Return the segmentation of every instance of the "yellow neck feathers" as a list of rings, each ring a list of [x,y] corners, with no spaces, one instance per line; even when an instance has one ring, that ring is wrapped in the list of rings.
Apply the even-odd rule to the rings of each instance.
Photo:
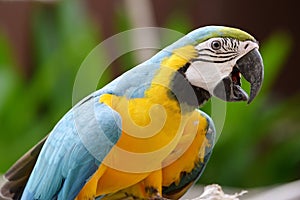
[[[170,57],[166,58],[161,62],[161,66],[157,74],[154,78],[152,82],[151,86],[146,92],[146,97],[150,98],[155,102],[160,103],[163,105],[168,105],[168,107],[174,107],[172,108],[178,107],[178,102],[174,101],[170,101],[170,91],[172,91],[171,84],[171,82],[176,72],[193,58],[197,57],[197,51],[193,46],[189,45],[177,49],[173,51],[173,53]]]

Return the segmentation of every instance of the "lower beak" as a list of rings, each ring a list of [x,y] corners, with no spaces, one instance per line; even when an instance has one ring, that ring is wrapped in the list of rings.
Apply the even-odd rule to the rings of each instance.
[[[224,78],[214,89],[214,95],[226,101],[248,101],[248,103],[251,103],[255,97],[256,97],[260,90],[262,85],[264,74],[264,70],[262,58],[257,48],[255,48],[239,59],[236,63],[235,67],[244,78],[249,82],[251,86],[250,91],[250,98],[247,94],[240,86],[240,81],[233,81],[232,75]]]

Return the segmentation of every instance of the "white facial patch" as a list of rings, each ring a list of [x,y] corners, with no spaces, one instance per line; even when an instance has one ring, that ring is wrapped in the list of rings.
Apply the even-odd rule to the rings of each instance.
[[[219,82],[221,80],[230,74],[233,66],[231,67],[222,67],[222,65],[215,63],[210,63],[208,64],[202,61],[197,61],[192,63],[189,67],[186,72],[186,76],[190,83],[195,86],[200,87],[207,90],[208,91],[212,94],[212,92],[215,87]]]
[[[213,94],[213,91],[217,84],[226,77],[230,75],[238,59],[240,58],[255,48],[258,48],[258,44],[254,42],[250,41],[245,41],[241,42],[234,39],[224,38],[213,38],[201,43],[195,47],[198,50],[199,54],[198,58],[191,62],[191,64],[185,73],[187,78],[192,85],[203,88]],[[220,48],[215,48],[217,47],[216,43],[220,43]]]

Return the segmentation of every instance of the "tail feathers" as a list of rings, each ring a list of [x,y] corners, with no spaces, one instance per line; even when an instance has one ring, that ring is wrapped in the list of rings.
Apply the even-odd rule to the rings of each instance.
[[[45,142],[47,138],[46,136],[44,139],[43,139],[16,162],[4,175],[4,183],[0,189],[0,200],[16,200],[21,198],[22,194],[27,182],[36,162],[42,147]]]

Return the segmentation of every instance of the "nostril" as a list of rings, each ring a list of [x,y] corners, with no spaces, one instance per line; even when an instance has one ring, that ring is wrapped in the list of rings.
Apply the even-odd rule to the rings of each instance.
[[[248,49],[247,48],[249,45],[249,43],[247,43],[244,48],[244,49]]]

